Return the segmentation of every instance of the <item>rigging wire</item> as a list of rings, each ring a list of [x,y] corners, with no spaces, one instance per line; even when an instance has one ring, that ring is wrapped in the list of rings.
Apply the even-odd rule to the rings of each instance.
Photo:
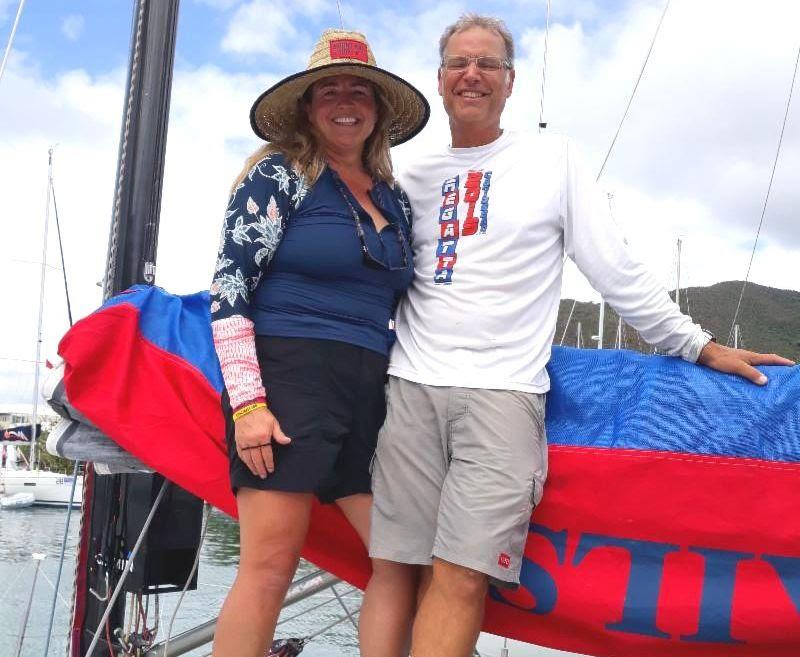
[[[658,22],[649,47],[633,89],[626,106],[625,110],[596,177],[596,183],[602,177],[609,159],[611,155],[629,111],[643,76],[660,30],[665,16],[670,5],[671,0],[667,0]],[[570,314],[570,318],[574,312],[578,299],[574,299]],[[560,344],[563,344],[563,340],[570,323],[566,324]],[[563,259],[566,260],[566,254]]]
[[[172,634],[173,625],[178,612],[186,592],[197,570],[200,558],[201,551],[209,524],[209,519],[212,506],[206,503],[203,522],[203,526],[194,562],[177,602],[167,628],[167,633],[162,654],[165,656],[169,655],[168,649]]]
[[[340,25],[342,30],[344,30],[344,26],[342,12],[340,2],[340,0],[336,0],[337,8],[340,20]]]
[[[7,62],[11,52],[13,42],[20,20],[25,2],[25,0],[20,0],[17,12],[7,44],[2,61],[0,64],[0,80],[1,82],[6,66]]]
[[[567,333],[567,330],[569,326],[574,312],[577,304],[577,298],[573,302],[573,303],[566,321],[562,335],[558,345],[563,346],[564,341]]]
[[[748,283],[760,235],[763,225],[780,154],[794,89],[798,68],[800,61],[800,48],[799,46],[797,54],[791,83],[773,164],[757,230],[744,281],[742,285],[735,312],[731,324],[726,346],[730,346],[733,336],[734,328],[737,322],[745,290]]]
[[[13,589],[16,583],[27,570],[28,566],[33,562],[27,562],[24,567],[17,572],[17,574],[11,582],[11,583],[0,597],[0,602],[1,604],[4,600]]]
[[[57,595],[66,609],[69,609],[69,604],[64,598],[64,597],[59,594],[54,582],[49,578],[44,570],[42,570],[41,573],[42,576],[45,580],[53,589],[55,595]]]
[[[104,300],[110,298],[114,292],[114,273],[116,266],[120,233],[120,225],[123,184],[126,174],[125,168],[127,159],[128,144],[134,110],[135,91],[140,67],[145,10],[147,3],[143,2],[139,4],[133,43],[127,94],[127,105],[125,111],[119,158],[119,164],[110,232],[108,255],[104,283]]]
[[[39,294],[35,357],[37,362],[41,360],[42,336],[42,328],[44,309],[44,299],[46,276],[46,270],[47,252],[51,198],[51,191],[53,150],[52,146],[48,151],[48,179],[42,249]],[[34,377],[31,431],[30,452],[30,469],[35,470],[37,462],[36,458],[37,444],[40,433],[37,429],[39,396],[40,368],[36,366],[34,370]]]
[[[542,75],[540,97],[540,110],[538,127],[540,133],[543,128],[547,127],[544,121],[544,110],[545,88],[546,81],[547,59],[549,34],[549,30],[551,9],[551,0],[547,0],[546,21],[543,55]]]
[[[54,621],[56,602],[59,593],[59,589],[63,568],[75,492],[81,461],[75,461],[73,469],[70,495],[58,566],[50,612],[48,627],[43,655],[47,657]],[[49,179],[49,193],[52,198],[61,260],[61,268],[63,273],[69,326],[73,327],[73,319],[68,284],[66,274],[66,267],[55,193],[54,180],[51,169]],[[51,163],[53,150],[51,147],[50,151]]]
[[[46,363],[46,361],[39,360],[39,361],[32,359],[26,359],[11,357],[0,356],[0,360],[9,361],[29,363],[37,363],[41,365]]]
[[[331,590],[350,620],[354,628],[358,631],[358,624],[349,610],[344,601],[336,589],[334,585],[331,585]]]
[[[683,273],[683,278],[685,282],[683,289],[683,299],[685,299],[685,314],[691,317],[690,289],[689,284],[690,279],[688,267],[686,263],[689,261],[684,257],[681,266]]]
[[[36,564],[30,592],[23,616],[17,641],[17,645],[15,653],[15,657],[20,657],[26,634],[28,623],[36,586],[37,579],[41,569],[41,565],[46,555],[41,553],[33,553],[33,559]]]
[[[359,609],[339,617],[339,618],[313,633],[304,638],[306,642],[313,640],[328,631],[335,626],[348,620],[351,616],[359,616],[361,609],[359,606]]]
[[[288,617],[282,618],[276,623],[276,627],[307,614],[322,607],[337,601],[337,597],[332,597],[317,604],[316,604]],[[345,591],[344,595],[349,595],[357,590],[355,586]]]
[[[632,92],[616,131],[599,171],[596,180],[599,180],[603,173],[627,116],[643,76],[665,16],[669,7],[671,0],[667,0],[659,20],[648,50]]]
[[[66,268],[61,231],[54,186],[54,181],[51,174],[50,182],[50,186],[53,203],[54,213],[58,239],[61,261],[61,268],[63,276],[69,325],[73,327],[73,318],[72,314],[69,290],[67,280]]]
[[[165,479],[162,484],[160,489],[134,546],[127,559],[121,576],[106,606],[105,610],[92,639],[90,645],[85,654],[91,656],[101,636],[101,630],[107,625],[109,617],[119,594],[126,579],[133,566],[134,559],[138,553],[144,539],[155,514],[161,503],[168,485],[169,481]],[[111,648],[111,644],[109,640],[109,649]]]

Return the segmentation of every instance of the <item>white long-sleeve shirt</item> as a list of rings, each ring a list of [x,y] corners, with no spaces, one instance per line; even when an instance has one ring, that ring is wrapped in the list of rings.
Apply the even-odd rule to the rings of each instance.
[[[680,311],[657,280],[631,255],[609,210],[607,199],[588,170],[579,161],[573,143],[561,136],[505,132],[495,142],[475,148],[446,148],[419,161],[399,178],[413,206],[414,280],[396,314],[397,341],[391,355],[389,374],[416,382],[433,385],[543,392],[550,388],[545,367],[549,359],[559,306],[564,252],[572,258],[590,282],[627,323],[637,329],[647,341],[666,352],[694,362],[708,339],[700,327]]]

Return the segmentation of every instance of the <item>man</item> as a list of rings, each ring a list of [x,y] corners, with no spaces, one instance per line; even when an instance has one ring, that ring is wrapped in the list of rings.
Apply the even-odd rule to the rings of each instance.
[[[547,469],[543,397],[549,386],[546,368],[556,324],[564,251],[572,258],[594,286],[625,320],[664,352],[763,384],[767,381],[753,364],[791,364],[786,359],[722,347],[675,306],[653,276],[630,256],[600,192],[569,141],[559,136],[514,135],[501,129],[501,115],[514,84],[513,41],[506,27],[497,19],[467,15],[445,30],[440,43],[439,91],[450,122],[451,146],[417,163],[402,180],[414,210],[415,280],[396,314],[397,342],[391,358],[387,418],[379,439],[373,475],[374,502],[370,551],[374,565],[373,588],[393,591],[397,607],[386,612],[383,656],[398,657],[407,649],[407,629],[416,610],[410,649],[414,657],[465,657],[471,655],[480,629],[487,584],[516,587],[532,507],[540,499]]]

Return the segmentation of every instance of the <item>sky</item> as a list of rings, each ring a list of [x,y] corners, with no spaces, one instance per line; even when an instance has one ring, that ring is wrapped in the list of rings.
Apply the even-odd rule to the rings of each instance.
[[[745,277],[769,180],[799,44],[795,26],[800,23],[800,4],[789,0],[762,0],[756,12],[746,0],[708,0],[672,0],[643,79],[600,183],[613,195],[612,208],[632,248],[669,288],[675,286],[676,240],[682,238],[681,285],[704,285]],[[20,403],[31,399],[37,338],[39,286],[46,208],[48,148],[54,148],[54,181],[73,315],[79,319],[99,306],[105,265],[123,103],[133,3],[121,0],[28,0],[0,90],[0,277],[5,319],[0,326],[0,403]],[[178,294],[208,288],[229,185],[245,158],[260,144],[249,128],[248,108],[260,92],[284,76],[303,69],[321,29],[340,23],[335,0],[295,0],[287,4],[255,0],[182,0],[180,12],[159,238],[157,283]],[[632,90],[664,5],[662,0],[552,0],[543,109],[548,131],[569,134],[598,171]],[[392,152],[397,169],[410,165],[419,154],[448,143],[447,122],[436,92],[437,41],[442,29],[464,11],[478,10],[505,18],[517,42],[516,85],[502,121],[504,129],[537,129],[541,99],[546,0],[357,2],[342,1],[344,26],[366,32],[380,65],[405,77],[427,94],[434,112],[423,134]],[[800,187],[796,183],[800,157],[800,99],[795,99],[790,111],[781,153],[750,280],[785,289],[800,289],[798,277]],[[57,342],[67,328],[66,304],[53,216],[51,210],[42,327],[42,358],[56,359]],[[563,296],[595,301],[600,299],[571,265],[564,279]],[[0,45],[6,46],[18,0],[0,0]]]

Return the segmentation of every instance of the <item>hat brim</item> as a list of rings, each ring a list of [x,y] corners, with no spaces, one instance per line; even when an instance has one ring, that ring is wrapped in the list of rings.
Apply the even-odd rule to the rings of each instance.
[[[294,123],[290,118],[297,110],[297,101],[314,82],[327,77],[349,74],[367,79],[381,87],[394,114],[388,130],[391,146],[404,143],[419,133],[424,127],[430,117],[430,106],[423,94],[412,85],[393,73],[374,66],[349,62],[328,64],[294,74],[283,79],[261,94],[250,109],[250,123],[256,135],[267,141],[271,141]]]

